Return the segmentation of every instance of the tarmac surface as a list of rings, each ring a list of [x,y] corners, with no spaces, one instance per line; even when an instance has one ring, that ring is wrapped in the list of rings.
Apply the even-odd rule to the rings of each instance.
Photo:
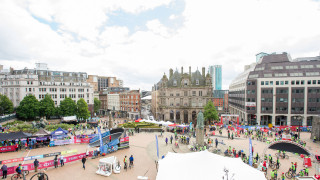
[[[161,138],[159,133],[148,133],[142,132],[140,133],[136,133],[132,136],[130,136],[130,148],[119,150],[110,154],[105,157],[116,156],[123,168],[123,160],[124,156],[130,157],[130,155],[134,155],[134,167],[125,171],[122,168],[120,174],[113,174],[108,177],[102,176],[95,173],[98,168],[99,161],[102,157],[94,159],[89,158],[86,163],[86,169],[83,170],[81,160],[65,164],[65,167],[51,168],[46,170],[50,180],[62,179],[75,180],[107,179],[118,180],[126,180],[137,179],[138,176],[145,176],[152,180],[156,179],[157,171],[156,161],[158,161],[155,136],[158,136],[159,150],[159,156],[165,155],[169,152],[186,153],[190,152],[188,145],[179,143],[179,148],[174,147],[174,143],[166,145],[165,140],[166,136],[170,140],[170,136],[174,134],[166,131]],[[14,158],[30,156],[63,151],[77,149],[79,154],[89,150],[93,150],[96,148],[89,148],[87,144],[72,144],[70,145],[40,148],[29,151],[21,150],[23,151],[4,153],[0,154],[0,160],[5,160]],[[229,145],[237,150],[243,150],[248,155],[249,144],[249,140],[242,136],[233,140],[227,139],[227,132],[224,128],[222,136],[212,136],[209,138],[213,139],[218,138],[219,142],[223,141],[225,145],[219,143],[218,147],[223,153]],[[287,172],[292,161],[298,163],[297,171],[303,168],[303,159],[298,156],[288,152],[289,159],[280,159],[281,166],[278,172],[278,178],[282,172]],[[310,133],[301,133],[301,139],[307,142],[306,148],[314,154],[320,154],[320,143],[313,143],[310,139]],[[254,157],[258,151],[260,158],[268,143],[253,140],[252,142],[254,149]],[[274,160],[276,159],[275,155],[276,151],[268,149],[266,154],[272,154]],[[310,175],[315,175],[315,170],[314,168],[316,163],[313,163],[313,165],[310,169]],[[40,162],[53,159],[55,157],[48,157],[50,158],[39,159]],[[30,179],[34,172],[30,172],[26,179]],[[267,174],[268,179],[270,179],[270,172],[269,167]],[[192,138],[190,144],[195,143],[195,138]],[[215,148],[210,146],[209,151],[212,152]],[[8,164],[8,167],[15,165],[19,163]],[[34,161],[27,161],[26,163],[31,163]],[[72,154],[67,154],[63,156],[74,155]],[[12,174],[7,177],[11,178]]]

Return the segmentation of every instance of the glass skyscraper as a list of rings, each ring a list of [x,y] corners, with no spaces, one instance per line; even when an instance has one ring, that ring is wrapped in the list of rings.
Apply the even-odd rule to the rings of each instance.
[[[209,66],[209,73],[211,76],[212,80],[212,84],[213,90],[221,90],[222,88],[222,65],[216,65],[212,66]]]

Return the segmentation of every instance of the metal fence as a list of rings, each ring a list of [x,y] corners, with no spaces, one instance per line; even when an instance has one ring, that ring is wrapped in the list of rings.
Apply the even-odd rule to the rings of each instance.
[[[3,115],[5,116],[0,116],[0,123],[8,121],[16,118],[16,114],[14,113],[15,114]]]

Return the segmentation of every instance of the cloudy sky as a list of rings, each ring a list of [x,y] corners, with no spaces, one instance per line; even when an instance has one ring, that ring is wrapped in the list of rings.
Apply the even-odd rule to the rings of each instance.
[[[292,58],[307,56],[318,56],[320,51],[320,0],[126,0],[0,0],[0,64],[17,69],[26,67],[31,68],[35,67],[34,63],[39,62],[48,63],[50,70],[76,71],[105,76],[115,76],[124,80],[125,86],[150,90],[153,84],[159,81],[165,71],[167,75],[169,68],[180,69],[183,65],[185,70],[191,65],[193,70],[211,65],[221,64],[223,68],[223,88],[227,89],[233,78],[242,71],[245,64],[249,64],[255,61],[255,54],[262,52],[289,52]]]

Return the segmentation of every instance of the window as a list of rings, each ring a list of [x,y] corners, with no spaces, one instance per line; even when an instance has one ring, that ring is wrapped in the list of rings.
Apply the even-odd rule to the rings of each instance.
[[[260,71],[266,69],[263,67],[259,67],[254,70],[256,71]]]
[[[270,85],[273,85],[273,81],[270,81]]]
[[[280,81],[280,85],[284,85],[284,81]]]
[[[285,81],[285,84],[288,85],[288,81]]]
[[[288,93],[288,89],[278,89],[276,90],[277,94],[287,94]]]
[[[265,81],[265,85],[269,85],[269,81]]]
[[[308,80],[308,84],[311,84],[311,80]]]
[[[184,96],[188,96],[188,91],[184,91]]]
[[[202,96],[202,91],[199,91],[199,96]]]
[[[188,80],[184,80],[184,85],[188,85]]]
[[[295,77],[299,76],[303,76],[303,73],[290,73],[290,76],[294,76]]]
[[[272,107],[261,107],[261,111],[272,111]]]
[[[292,92],[293,94],[304,93],[304,89],[292,89]]]
[[[288,102],[288,99],[286,98],[277,98],[277,102]]]
[[[277,106],[276,111],[287,111],[288,110],[287,107],[278,107]]]
[[[319,76],[319,72],[306,72],[306,76]]]
[[[279,81],[276,81],[276,85],[279,85]]]
[[[197,79],[196,81],[196,85],[199,85],[199,80]]]
[[[252,74],[254,75],[249,75],[249,78],[258,78],[258,74]]]
[[[293,81],[295,80],[291,81],[291,85],[295,85],[295,81]]]
[[[261,81],[261,85],[264,85],[264,81]]]
[[[286,66],[286,69],[298,69],[298,66],[296,65],[292,66],[294,65],[290,66]]]
[[[196,91],[192,91],[192,96],[196,96]]]
[[[301,85],[304,85],[304,80],[301,80]]]
[[[316,84],[316,80],[311,81],[314,82],[311,84]]]
[[[301,68],[314,68],[314,66],[312,65],[301,65]]]
[[[320,84],[320,80],[318,80],[318,84]]]
[[[283,66],[272,66],[271,69],[274,70],[279,70],[283,69]]]
[[[287,75],[287,73],[275,73],[275,77],[286,77]]]
[[[177,86],[177,81],[175,79],[173,82],[173,86]]]
[[[264,77],[272,77],[272,74],[264,74]]]
[[[316,94],[320,93],[320,89],[308,89],[308,93],[315,94]]]
[[[300,81],[298,79],[296,82],[296,85],[299,85],[300,83]]]

